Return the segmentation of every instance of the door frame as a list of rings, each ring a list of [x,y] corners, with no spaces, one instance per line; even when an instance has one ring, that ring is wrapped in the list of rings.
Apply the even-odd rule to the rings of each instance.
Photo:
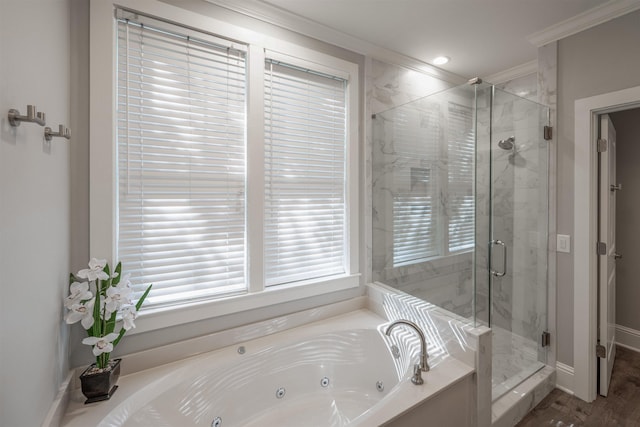
[[[597,265],[596,244],[598,240],[597,230],[598,212],[597,200],[598,182],[598,158],[595,146],[598,138],[598,115],[640,107],[640,86],[580,99],[575,101],[574,140],[574,276],[573,284],[574,288],[574,378],[573,391],[576,396],[588,402],[595,400],[597,393],[597,371],[595,350],[597,342]]]

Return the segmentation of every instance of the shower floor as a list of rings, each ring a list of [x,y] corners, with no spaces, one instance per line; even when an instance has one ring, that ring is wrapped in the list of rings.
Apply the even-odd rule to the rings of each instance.
[[[492,326],[493,335],[492,333],[493,341],[492,348],[493,352],[492,361],[492,401],[494,401],[536,372],[546,366],[538,360],[538,343],[534,340],[523,337],[502,328],[496,326]]]

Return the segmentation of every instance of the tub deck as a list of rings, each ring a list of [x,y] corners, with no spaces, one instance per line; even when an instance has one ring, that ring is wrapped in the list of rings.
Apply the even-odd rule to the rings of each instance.
[[[369,352],[375,363],[386,357],[391,365],[385,365],[385,369],[376,369],[374,365],[365,367],[359,377],[351,381],[358,386],[346,389],[328,387],[312,394],[295,392],[295,387],[281,400],[271,393],[261,402],[246,406],[242,401],[236,403],[241,411],[250,411],[252,406],[267,405],[242,421],[242,426],[291,426],[336,425],[370,426],[390,423],[418,407],[422,407],[437,396],[465,381],[469,382],[474,369],[443,352],[435,352],[438,356],[429,359],[432,369],[423,375],[426,384],[417,387],[410,383],[411,370],[408,364],[416,361],[416,355],[411,352],[418,348],[417,339],[406,337],[411,348],[402,367],[391,357],[381,330],[389,321],[366,309],[358,310],[177,361],[123,376],[118,380],[119,388],[110,401],[84,405],[84,398],[78,389],[74,390],[62,426],[125,426],[130,425],[185,426],[184,408],[172,409],[158,413],[157,408],[168,407],[181,399],[190,408],[192,425],[211,426],[214,413],[207,407],[214,398],[203,396],[194,380],[201,379],[203,384],[215,382],[203,377],[203,372],[229,369],[248,360],[278,351],[282,352],[277,358],[286,367],[295,362],[286,358],[287,349],[318,337],[331,337],[339,340],[343,337],[373,334],[381,335],[379,344],[366,344],[360,359],[365,363]],[[385,376],[386,390],[379,394],[375,389],[376,378]],[[257,389],[264,386],[258,371],[248,376]],[[194,392],[189,396],[172,396],[167,390],[190,389]],[[322,356],[306,366],[323,365]],[[155,399],[159,399],[159,406],[148,405]],[[308,366],[292,377],[299,378],[301,372],[307,372]],[[349,374],[344,373],[336,373],[336,380]],[[194,403],[200,403],[201,411],[196,410]],[[244,353],[239,355],[238,348],[244,346]],[[367,388],[369,370],[371,387]],[[228,421],[223,426],[238,425]],[[306,348],[305,354],[314,352]],[[228,403],[218,407],[228,407]],[[228,393],[220,389],[219,393]]]

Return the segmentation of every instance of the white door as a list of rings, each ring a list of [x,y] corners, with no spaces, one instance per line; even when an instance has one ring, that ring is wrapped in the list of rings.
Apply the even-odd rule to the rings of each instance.
[[[600,119],[600,139],[606,140],[606,150],[600,153],[600,181],[599,189],[600,193],[599,220],[599,241],[606,244],[605,254],[599,256],[599,306],[598,344],[606,349],[605,357],[599,357],[599,394],[607,397],[615,356],[615,307],[616,285],[616,272],[615,263],[618,256],[616,252],[615,231],[616,197],[618,190],[616,179],[616,132],[608,115],[602,115]]]

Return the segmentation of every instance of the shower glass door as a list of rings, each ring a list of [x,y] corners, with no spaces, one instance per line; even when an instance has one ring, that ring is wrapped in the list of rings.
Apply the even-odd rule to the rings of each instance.
[[[493,332],[493,396],[494,400],[543,367],[546,362],[547,348],[542,346],[542,336],[547,327],[548,201],[548,143],[544,138],[544,126],[548,124],[548,108],[493,87],[481,88],[484,103],[489,100],[489,126],[484,126],[485,132],[479,132],[479,146],[488,148],[490,183],[490,228],[488,272],[490,301],[489,322]],[[479,114],[479,127],[487,115]]]

